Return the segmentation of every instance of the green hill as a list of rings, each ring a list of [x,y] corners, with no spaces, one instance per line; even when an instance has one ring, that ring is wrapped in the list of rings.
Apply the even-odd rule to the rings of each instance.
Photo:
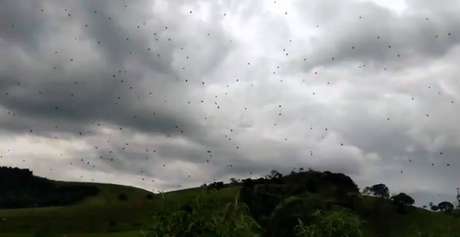
[[[152,194],[144,190],[125,186],[106,184],[77,184],[79,185],[96,187],[100,190],[98,194],[87,198],[79,202],[69,206],[11,209],[6,209],[0,210],[0,236],[16,236],[11,233],[61,232],[64,233],[82,233],[105,232],[122,231],[139,229],[143,225],[149,220],[152,214],[151,210],[155,208],[155,204],[150,198]],[[66,186],[76,184],[72,183],[57,182],[58,185]],[[124,193],[126,200],[122,199]]]
[[[359,194],[359,189],[348,176],[328,172],[304,171],[284,176],[274,172],[268,177],[255,180],[248,179],[233,184],[213,183],[205,187],[176,191],[163,194],[154,194],[141,189],[119,185],[87,183],[77,183],[50,181],[57,187],[73,186],[84,187],[96,187],[98,192],[75,203],[63,206],[0,209],[0,237],[12,237],[65,236],[69,237],[86,236],[92,237],[177,236],[274,236],[329,237],[317,232],[329,225],[339,230],[342,223],[346,229],[352,229],[355,219],[359,225],[359,233],[364,237],[410,237],[414,236],[453,237],[460,236],[460,219],[455,211],[451,213],[433,212],[407,205],[402,208],[391,200]]]

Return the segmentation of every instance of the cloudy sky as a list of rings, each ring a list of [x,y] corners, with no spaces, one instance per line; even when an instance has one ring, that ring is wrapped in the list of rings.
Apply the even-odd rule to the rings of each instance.
[[[460,53],[460,2],[447,0],[441,4],[428,0],[348,0],[204,1],[166,0],[142,1],[40,1],[2,0],[0,10],[0,165],[29,168],[39,175],[55,179],[117,183],[137,186],[158,192],[194,186],[217,180],[265,175],[273,169],[285,172],[300,167],[343,172],[353,177],[360,186],[383,182],[394,192],[404,191],[413,195],[419,202],[453,200],[460,182],[459,162],[460,152],[460,84],[458,80]]]

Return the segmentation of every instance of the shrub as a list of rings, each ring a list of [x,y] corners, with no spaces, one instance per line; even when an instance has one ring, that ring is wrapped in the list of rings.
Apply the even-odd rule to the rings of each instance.
[[[391,199],[396,206],[399,213],[405,213],[407,212],[409,207],[413,205],[415,202],[415,200],[411,197],[408,195],[404,193],[399,193],[399,194],[392,196]]]
[[[267,231],[267,237],[290,236],[295,236],[295,227],[298,219],[301,219],[305,222],[311,222],[315,218],[313,214],[314,214],[316,210],[326,208],[326,203],[322,200],[314,195],[309,194],[305,194],[301,196],[293,196],[285,199],[279,203],[273,211],[266,227]]]
[[[447,201],[442,201],[444,202],[441,202],[437,205],[440,211],[442,211],[446,213],[452,213],[452,212],[454,209],[454,205],[451,203]]]
[[[184,205],[181,209],[171,213],[165,212],[154,216],[153,225],[148,231],[147,237],[224,237],[257,237],[260,229],[257,223],[247,214],[248,210],[244,204],[239,203],[237,197],[234,202],[228,203],[222,208],[214,208],[210,210],[206,208],[202,208],[200,201],[194,203],[189,205]]]
[[[375,185],[368,187],[365,188],[363,192],[366,194],[373,195],[381,198],[388,199],[390,196],[389,190],[387,186],[384,184],[375,184]]]
[[[298,224],[295,229],[296,229],[297,237],[362,237],[361,227],[362,223],[360,219],[355,215],[347,211],[340,210],[338,211],[330,211],[326,212],[318,211],[313,215],[317,218],[313,223],[309,224],[304,224],[301,219],[298,220]]]

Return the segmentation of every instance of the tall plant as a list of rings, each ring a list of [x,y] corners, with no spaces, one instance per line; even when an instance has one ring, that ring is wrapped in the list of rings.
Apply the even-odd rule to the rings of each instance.
[[[355,215],[349,212],[342,210],[337,211],[327,211],[329,212],[316,211],[314,215],[316,219],[310,224],[304,224],[299,218],[299,222],[296,228],[296,232],[298,237],[362,237],[361,227],[362,223],[360,219]]]
[[[234,201],[221,206],[209,209],[203,207],[202,199],[198,198],[184,209],[169,213],[162,213],[154,216],[153,224],[146,236],[151,237],[219,237],[259,237],[260,227],[252,217],[248,213],[248,209],[244,203],[240,203],[237,194]]]

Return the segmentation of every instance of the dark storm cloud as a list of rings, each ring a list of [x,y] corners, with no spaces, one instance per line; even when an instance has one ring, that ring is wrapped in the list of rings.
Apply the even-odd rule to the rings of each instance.
[[[173,68],[172,62],[174,54],[184,48],[189,51],[187,35],[175,37],[183,26],[177,22],[170,24],[160,17],[150,17],[145,6],[148,2],[137,2],[126,7],[122,4],[87,2],[80,5],[70,2],[60,3],[41,13],[39,5],[34,8],[17,6],[12,9],[15,16],[26,15],[33,17],[19,19],[5,16],[5,22],[24,22],[10,30],[23,40],[29,40],[36,35],[41,35],[38,40],[51,41],[55,40],[55,35],[49,35],[50,32],[30,31],[26,28],[30,22],[39,21],[32,16],[46,15],[49,19],[41,24],[53,29],[53,21],[65,18],[55,34],[68,34],[64,46],[77,48],[69,50],[65,48],[43,48],[28,52],[29,42],[20,40],[10,41],[5,47],[20,47],[17,51],[9,50],[11,62],[1,73],[2,105],[22,116],[41,118],[47,118],[44,126],[52,121],[62,121],[79,123],[84,127],[93,122],[108,122],[138,129],[165,133],[172,132],[177,124],[184,128],[194,123],[191,119],[178,117],[173,114],[183,109],[184,115],[191,113],[190,109],[175,106],[179,102],[184,102],[187,92],[184,81],[192,78],[183,79],[178,68]],[[192,67],[200,69],[197,74],[204,74],[215,66],[225,55],[228,47],[222,45],[222,40],[218,40],[223,31],[208,26],[191,33],[203,35],[203,41],[209,32],[215,40],[208,40],[207,46],[211,48],[211,52],[220,51],[211,55],[192,55],[197,64]],[[89,54],[95,55],[94,64],[85,64],[86,55],[78,56],[66,51],[75,51],[78,55],[78,48],[86,47]],[[22,50],[26,51],[26,59],[18,58],[17,54]],[[74,35],[69,28],[76,27],[82,29]],[[213,63],[200,68],[200,63],[208,61]],[[36,121],[33,129],[39,131],[41,127]],[[212,60],[201,60],[200,56],[209,58]],[[29,130],[29,126],[24,126],[24,130]],[[183,55],[184,60],[189,56]],[[18,128],[17,124],[11,126]]]

